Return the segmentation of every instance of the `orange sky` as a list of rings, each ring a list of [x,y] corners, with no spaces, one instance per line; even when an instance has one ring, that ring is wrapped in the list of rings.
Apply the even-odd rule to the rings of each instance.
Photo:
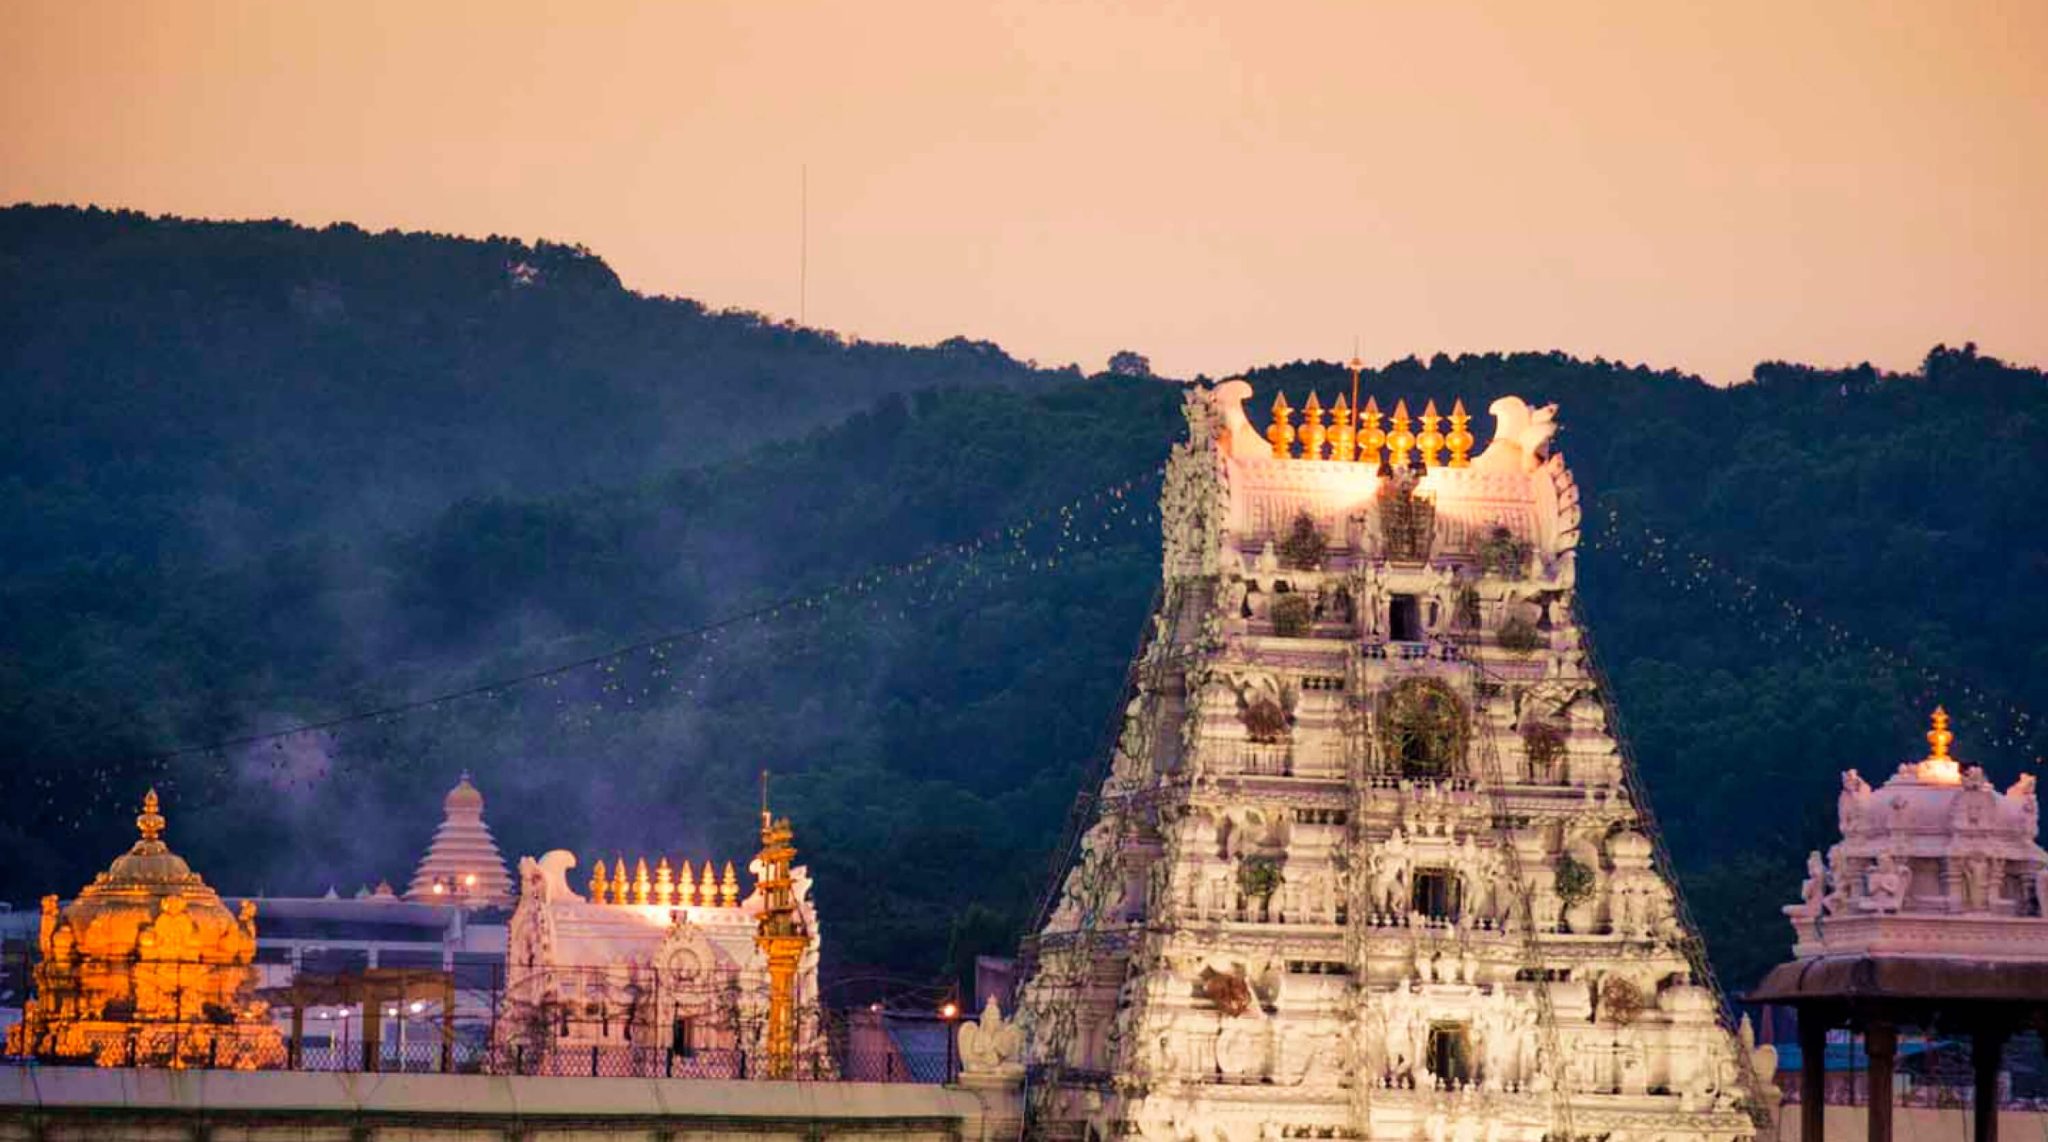
[[[114,205],[201,217],[265,217],[583,241],[636,288],[794,317],[798,310],[799,169],[809,165],[809,321],[879,340],[990,338],[1019,356],[1098,369],[1111,350],[1137,348],[1165,372],[1223,374],[1258,362],[1349,355],[1355,337],[1368,360],[1444,351],[1554,347],[1737,379],[1765,357],[1911,368],[1935,341],[1970,341],[2011,360],[2048,363],[2048,4],[1814,2],[1409,4],[697,2],[665,4],[476,3],[14,3],[0,38],[0,199]]]

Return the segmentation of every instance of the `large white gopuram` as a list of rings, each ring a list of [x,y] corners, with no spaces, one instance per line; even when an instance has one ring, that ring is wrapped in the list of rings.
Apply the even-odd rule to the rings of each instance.
[[[1245,418],[1250,385],[1237,380],[1187,395],[1188,440],[1174,448],[1163,487],[1164,590],[1093,821],[1027,955],[1031,972],[1020,999],[1031,1059],[1030,1114],[1040,1136],[1244,1142],[1257,1138],[1340,1138],[1480,1142],[1728,1140],[1754,1134],[1749,1058],[1726,1028],[1694,934],[1684,929],[1573,613],[1579,493],[1550,441],[1553,413],[1510,397],[1493,402],[1494,439],[1476,454],[1461,402],[1446,427],[1433,402],[1419,417],[1309,398],[1298,425],[1282,397],[1264,434]]]

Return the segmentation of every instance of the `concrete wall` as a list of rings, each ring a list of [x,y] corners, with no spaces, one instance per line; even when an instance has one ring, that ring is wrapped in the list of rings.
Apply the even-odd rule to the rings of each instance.
[[[1016,1135],[1016,1095],[919,1084],[753,1082],[332,1073],[188,1071],[29,1067],[0,1069],[0,1142],[462,1142],[909,1142],[1011,1142]]]

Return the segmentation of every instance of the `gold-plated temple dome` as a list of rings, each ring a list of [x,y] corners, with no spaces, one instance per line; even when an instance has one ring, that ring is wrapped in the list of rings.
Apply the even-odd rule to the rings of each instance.
[[[140,836],[130,850],[113,861],[106,872],[81,897],[81,905],[99,889],[142,888],[161,885],[166,886],[204,885],[185,860],[172,852],[160,837],[166,822],[159,812],[159,798],[152,788],[145,796],[142,813],[135,819]]]
[[[155,790],[148,792],[136,821],[140,838],[66,908],[53,895],[43,898],[35,997],[25,1008],[22,1023],[9,1031],[9,1052],[50,1058],[87,1059],[106,1066],[148,1061],[168,1065],[257,1066],[282,1052],[278,1034],[250,993],[255,942],[254,905],[245,901],[237,915],[161,838],[165,825]]]

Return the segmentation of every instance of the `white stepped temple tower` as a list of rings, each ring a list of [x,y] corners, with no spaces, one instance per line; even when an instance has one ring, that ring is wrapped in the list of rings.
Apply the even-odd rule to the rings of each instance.
[[[471,906],[482,905],[507,906],[513,902],[512,882],[493,836],[483,819],[484,799],[465,771],[444,799],[444,817],[416,871],[404,898],[414,902]]]
[[[1163,487],[1164,587],[1149,642],[1135,665],[1121,735],[1072,866],[1026,951],[1030,972],[1019,1003],[1030,1038],[1029,1114],[1037,1137],[1228,1142],[1275,1138],[1384,1139],[1421,1142],[1717,1142],[1754,1136],[1749,1055],[1722,1024],[1711,978],[1664,872],[1573,612],[1579,493],[1549,442],[1553,412],[1510,397],[1494,402],[1495,439],[1476,455],[1461,401],[1446,432],[1433,401],[1414,424],[1403,402],[1387,421],[1372,401],[1357,422],[1341,396],[1330,413],[1311,395],[1297,427],[1282,395],[1263,435],[1245,417],[1250,385],[1233,380],[1186,396],[1189,439],[1173,450]]]

